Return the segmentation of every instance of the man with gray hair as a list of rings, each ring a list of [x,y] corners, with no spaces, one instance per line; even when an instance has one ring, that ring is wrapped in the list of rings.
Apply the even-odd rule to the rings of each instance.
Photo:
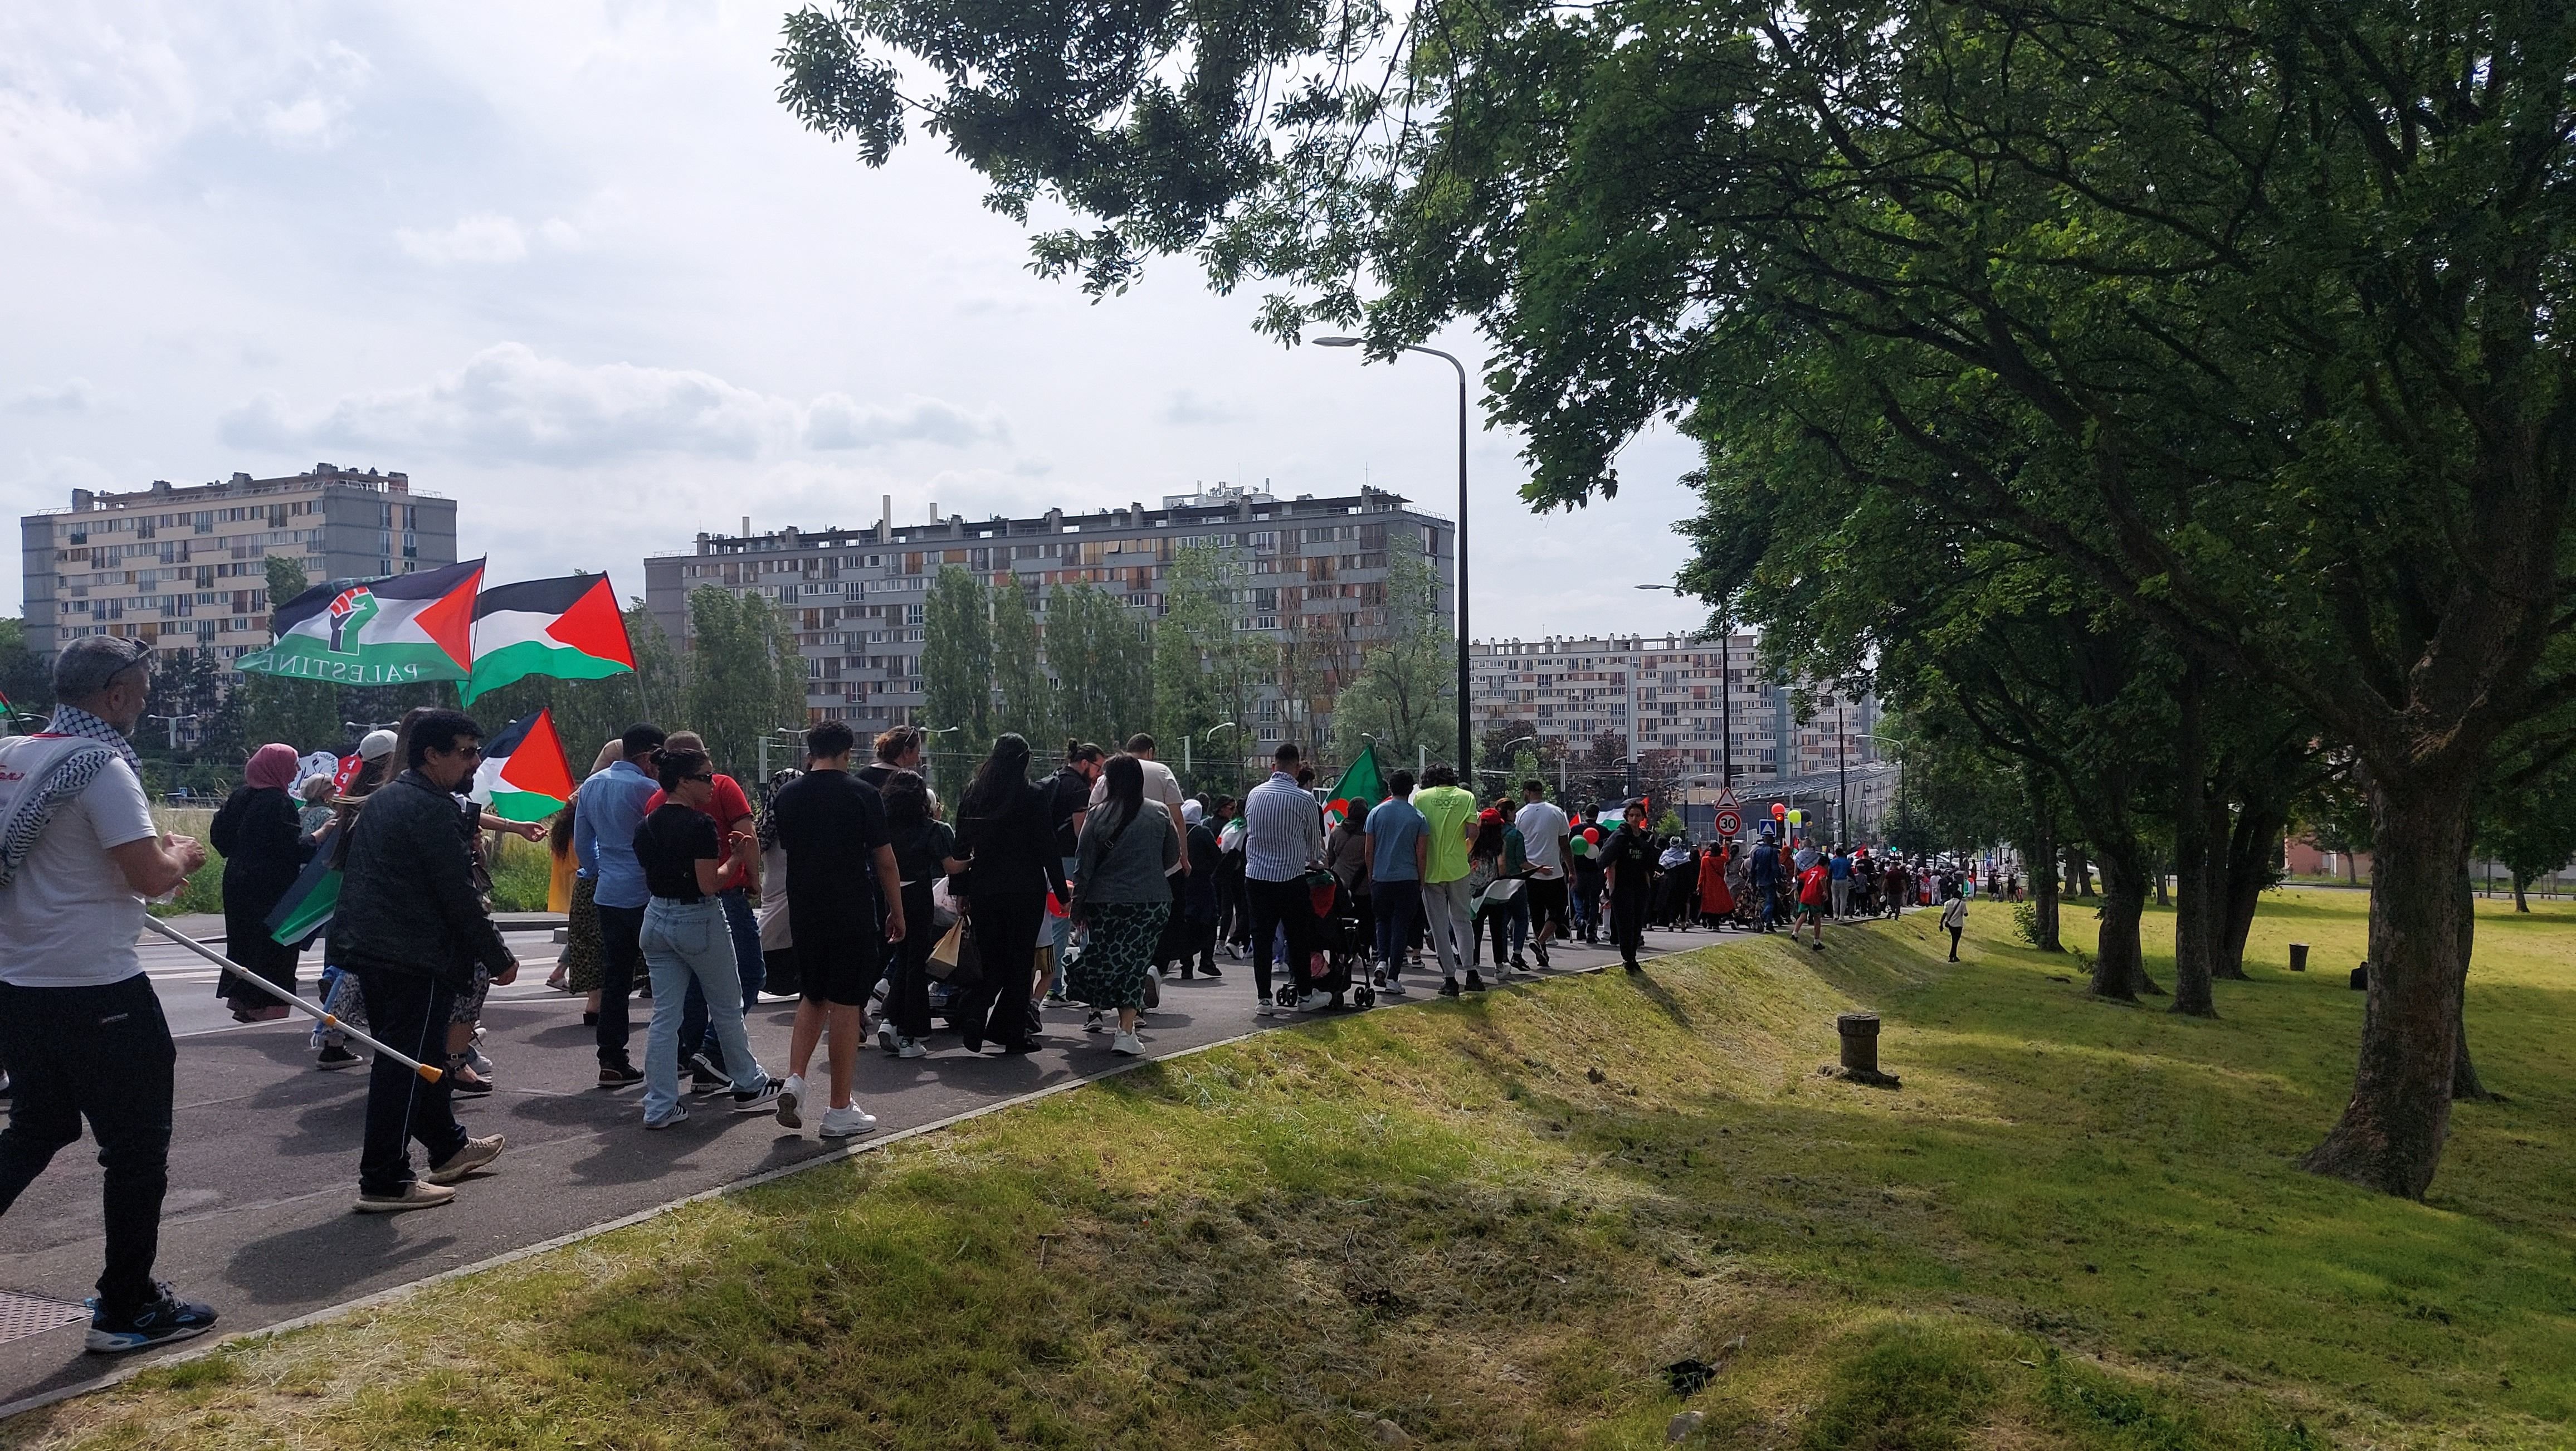
[[[88,636],[69,643],[53,661],[52,684],[59,704],[44,733],[0,740],[0,944],[0,1049],[18,1082],[14,1113],[0,1137],[0,1213],[4,1213],[60,1149],[76,1141],[86,1118],[103,1166],[105,1262],[86,1343],[93,1352],[129,1351],[205,1333],[217,1320],[212,1308],[180,1299],[153,1275],[174,1110],[174,1043],[136,949],[148,898],[171,892],[207,860],[197,841],[156,831],[141,782],[139,761],[126,738],[143,716],[149,689],[150,645],[111,636]]]

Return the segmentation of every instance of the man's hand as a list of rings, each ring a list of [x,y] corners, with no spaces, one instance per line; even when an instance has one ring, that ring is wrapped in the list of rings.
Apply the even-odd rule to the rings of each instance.
[[[888,944],[899,944],[905,940],[908,925],[899,902],[891,906],[886,926],[885,937]]]
[[[511,822],[504,828],[530,842],[538,842],[543,840],[547,834],[547,826],[541,822]]]
[[[162,840],[164,849],[177,857],[183,874],[192,874],[205,866],[208,860],[208,850],[193,837],[165,833]]]
[[[519,974],[520,964],[514,959],[504,971],[493,976],[490,983],[496,986],[507,986],[515,982]]]

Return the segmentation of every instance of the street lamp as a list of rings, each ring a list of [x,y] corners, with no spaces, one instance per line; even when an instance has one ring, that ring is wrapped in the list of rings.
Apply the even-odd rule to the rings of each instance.
[[[1534,735],[1514,739],[1505,743],[1501,748],[1500,754],[1506,765],[1494,769],[1493,773],[1504,777],[1504,788],[1507,792],[1511,789],[1509,764],[1514,750],[1521,744],[1539,744],[1540,738]]]
[[[1238,731],[1238,748],[1236,752],[1237,797],[1243,796],[1243,759],[1239,744],[1239,735],[1241,728],[1235,721],[1226,721],[1211,727],[1204,733],[1204,739],[1212,745],[1214,735],[1221,730],[1232,729]]]
[[[1467,447],[1468,443],[1468,384],[1463,365],[1455,356],[1435,348],[1406,344],[1398,350],[1422,353],[1449,361],[1458,377],[1458,507],[1456,553],[1456,629],[1459,762],[1473,780],[1470,659]],[[1312,340],[1318,346],[1345,348],[1362,346],[1364,339],[1353,337],[1325,337]]]

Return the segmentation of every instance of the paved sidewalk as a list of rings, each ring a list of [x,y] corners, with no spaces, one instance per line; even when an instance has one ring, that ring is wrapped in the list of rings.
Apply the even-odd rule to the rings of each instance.
[[[592,1033],[580,1025],[578,1000],[542,989],[554,952],[548,932],[514,937],[524,959],[521,984],[493,993],[485,1018],[501,1089],[458,1110],[471,1133],[506,1132],[512,1145],[491,1174],[467,1182],[449,1207],[392,1217],[351,1213],[366,1082],[363,1071],[315,1072],[306,1021],[235,1026],[213,996],[213,973],[165,942],[146,959],[180,1036],[178,1107],[159,1271],[185,1294],[217,1306],[225,1333],[245,1333],[834,1151],[812,1128],[792,1134],[768,1116],[732,1115],[719,1098],[696,1103],[690,1123],[663,1133],[640,1129],[639,1091],[598,1090]],[[1022,1058],[968,1054],[945,1032],[928,1058],[903,1062],[870,1047],[860,1058],[858,1099],[891,1131],[929,1123],[1123,1066],[1103,1035],[1083,1034],[1079,1009],[1050,1009],[1043,1051]],[[99,1270],[99,1171],[87,1142],[68,1147],[7,1215],[0,1245],[0,1290],[77,1302]],[[1168,981],[1143,1036],[1156,1056],[1306,1019],[1256,1019],[1248,964],[1223,963],[1221,980]],[[105,1380],[135,1359],[85,1355],[78,1325],[0,1343],[0,1405]],[[764,1064],[781,1073],[794,1005],[776,1001],[753,1014],[752,1041]],[[1577,946],[1556,951],[1554,977],[1616,963],[1615,953]],[[1649,933],[1648,953],[1682,950],[1713,941],[1704,933]],[[1404,1006],[1432,1002],[1437,972],[1421,976]],[[650,1003],[636,1003],[634,1055],[640,1063]]]

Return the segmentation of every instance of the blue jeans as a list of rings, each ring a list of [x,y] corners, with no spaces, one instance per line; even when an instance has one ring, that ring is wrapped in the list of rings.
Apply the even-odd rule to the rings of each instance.
[[[742,988],[742,1009],[745,1015],[754,1006],[765,979],[765,966],[759,943],[759,925],[742,888],[734,888],[720,894]],[[694,976],[689,983],[680,1032],[683,1053],[700,1053],[719,1071],[727,1070],[721,1043],[711,1033],[706,995]]]
[[[1072,927],[1070,912],[1065,915],[1050,918],[1053,939],[1054,967],[1049,992],[1058,996],[1063,995],[1065,964],[1069,955]],[[1062,858],[1062,868],[1068,882],[1074,878],[1079,858],[1067,856]]]
[[[723,908],[714,898],[692,902],[656,897],[645,910],[640,942],[654,989],[653,1010],[648,1030],[645,1068],[644,1115],[649,1124],[669,1117],[679,1104],[678,1067],[681,1023],[688,986],[701,985],[709,1005],[710,1026],[724,1052],[735,1092],[748,1093],[761,1089],[767,1078],[749,1048],[740,1006],[741,984]]]
[[[1377,953],[1390,979],[1397,973],[1422,913],[1421,885],[1418,880],[1380,880],[1373,884]]]

